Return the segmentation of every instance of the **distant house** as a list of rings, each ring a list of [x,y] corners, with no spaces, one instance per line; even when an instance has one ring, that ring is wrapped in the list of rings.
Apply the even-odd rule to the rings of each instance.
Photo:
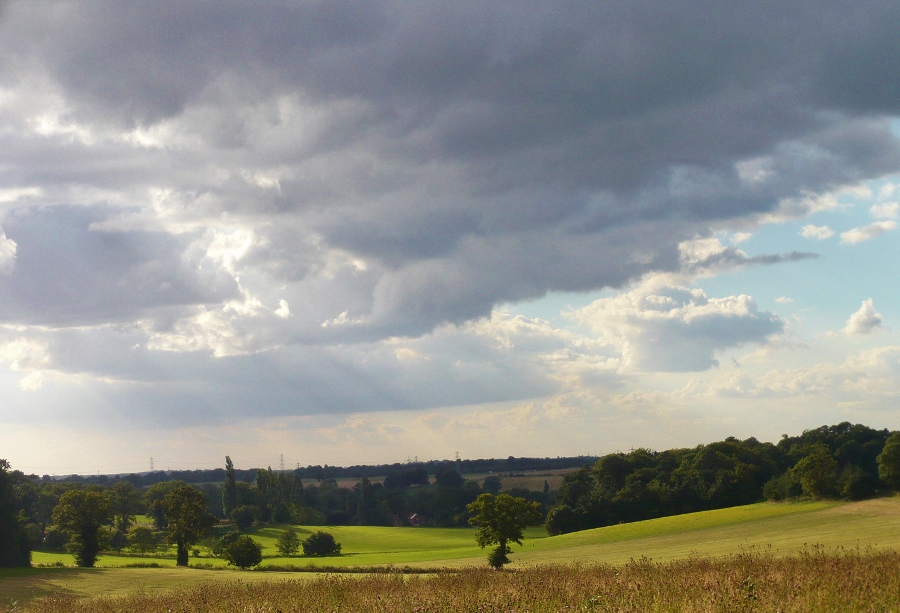
[[[421,526],[425,522],[425,518],[420,515],[416,513],[414,513],[409,516],[408,521],[411,526]]]

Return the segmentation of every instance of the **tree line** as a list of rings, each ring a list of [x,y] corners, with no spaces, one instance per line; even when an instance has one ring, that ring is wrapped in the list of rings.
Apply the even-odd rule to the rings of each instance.
[[[578,456],[547,458],[516,457],[510,456],[504,459],[435,460],[388,464],[339,466],[313,465],[291,469],[291,473],[304,480],[351,479],[371,478],[400,473],[412,466],[424,468],[425,472],[434,475],[442,468],[455,467],[462,474],[511,473],[577,468],[597,460],[599,456]],[[148,472],[110,475],[71,475],[60,477],[42,476],[41,480],[45,482],[94,484],[110,486],[119,481],[128,481],[138,487],[148,487],[159,482],[176,481],[192,484],[221,483],[227,470],[221,468],[212,469],[152,471]],[[244,469],[235,468],[234,475],[236,480],[252,484],[256,479],[258,468]]]
[[[900,434],[844,422],[833,426],[823,426],[793,437],[785,435],[776,444],[760,442],[754,438],[741,440],[731,437],[721,441],[686,449],[674,449],[658,452],[646,449],[606,455],[564,478],[556,497],[556,504],[549,510],[545,526],[552,535],[621,523],[753,503],[766,499],[775,501],[798,497],[860,499],[871,497],[884,490],[900,488]]]
[[[246,482],[227,455],[219,483],[190,484],[180,480],[158,481],[144,488],[122,478],[107,484],[53,481],[13,470],[5,460],[0,460],[0,566],[28,565],[31,549],[74,551],[89,561],[99,550],[153,550],[162,534],[177,548],[178,562],[187,564],[187,549],[223,519],[241,531],[260,523],[307,525],[384,525],[466,526],[472,521],[476,501],[484,494],[497,495],[503,487],[501,476],[489,476],[481,482],[466,479],[451,461],[440,463],[433,474],[426,464],[393,464],[380,484],[364,476],[351,488],[339,487],[335,478],[306,483],[297,471],[255,470],[253,482]],[[696,447],[658,452],[646,449],[605,455],[565,476],[557,493],[545,481],[542,490],[506,489],[503,493],[528,501],[551,535],[620,523],[757,502],[800,497],[863,499],[889,489],[900,489],[900,434],[845,422],[834,426],[825,426],[771,443],[732,438]],[[152,527],[134,525],[138,513],[150,516]],[[195,526],[196,535],[177,536],[185,523]],[[177,518],[176,509],[191,508],[190,521]]]

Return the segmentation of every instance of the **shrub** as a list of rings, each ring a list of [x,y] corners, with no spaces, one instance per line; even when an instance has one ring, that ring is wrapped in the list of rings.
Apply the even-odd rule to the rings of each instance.
[[[302,543],[303,551],[305,556],[318,556],[339,555],[341,551],[341,545],[337,543],[332,535],[323,531],[318,531],[310,536]]]
[[[227,546],[224,551],[224,557],[230,564],[243,569],[258,565],[262,560],[262,546],[257,543],[248,535],[241,535]]]
[[[291,527],[287,527],[278,537],[276,546],[280,554],[286,556],[296,555],[300,547],[300,542],[295,529]]]
[[[158,546],[157,539],[150,528],[142,526],[133,526],[129,531],[127,538],[128,547],[131,551],[143,554],[155,551]]]

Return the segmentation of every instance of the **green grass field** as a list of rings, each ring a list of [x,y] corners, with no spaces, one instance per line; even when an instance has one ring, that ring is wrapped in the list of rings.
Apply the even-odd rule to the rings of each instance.
[[[529,528],[523,546],[513,546],[512,568],[552,563],[604,563],[619,564],[645,556],[655,561],[733,554],[753,548],[773,551],[777,555],[787,555],[815,545],[851,548],[900,549],[900,496],[853,503],[825,502],[765,503],[619,525],[549,538],[543,528]],[[281,528],[267,527],[253,531],[252,536],[264,547],[263,566],[406,566],[426,568],[484,565],[486,552],[475,546],[473,529],[361,527],[326,527],[342,545],[342,556],[310,559],[278,557],[275,543]],[[60,590],[77,595],[120,594],[138,590],[155,591],[201,581],[252,581],[310,577],[314,574],[246,572],[197,568],[175,569],[173,551],[169,558],[101,555],[96,569],[52,568],[0,571],[0,604]],[[34,564],[73,563],[71,556],[35,552]],[[224,568],[224,561],[204,557],[191,559],[191,564],[208,564]],[[114,568],[141,562],[155,562],[167,568]],[[301,539],[318,528],[298,527]]]

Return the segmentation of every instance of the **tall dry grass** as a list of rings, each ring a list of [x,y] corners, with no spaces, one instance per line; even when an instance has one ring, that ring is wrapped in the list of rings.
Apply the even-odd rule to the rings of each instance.
[[[125,598],[76,600],[62,596],[44,598],[21,610],[51,613],[162,612],[194,613],[231,612],[253,613],[326,612],[471,612],[704,611],[900,611],[900,552],[853,551],[829,553],[813,548],[798,556],[781,558],[754,552],[719,558],[702,558],[658,564],[644,558],[622,566],[547,566],[500,572],[482,569],[424,577],[392,575],[354,576],[334,575],[303,582],[228,583],[181,589],[159,595],[133,595]]]

